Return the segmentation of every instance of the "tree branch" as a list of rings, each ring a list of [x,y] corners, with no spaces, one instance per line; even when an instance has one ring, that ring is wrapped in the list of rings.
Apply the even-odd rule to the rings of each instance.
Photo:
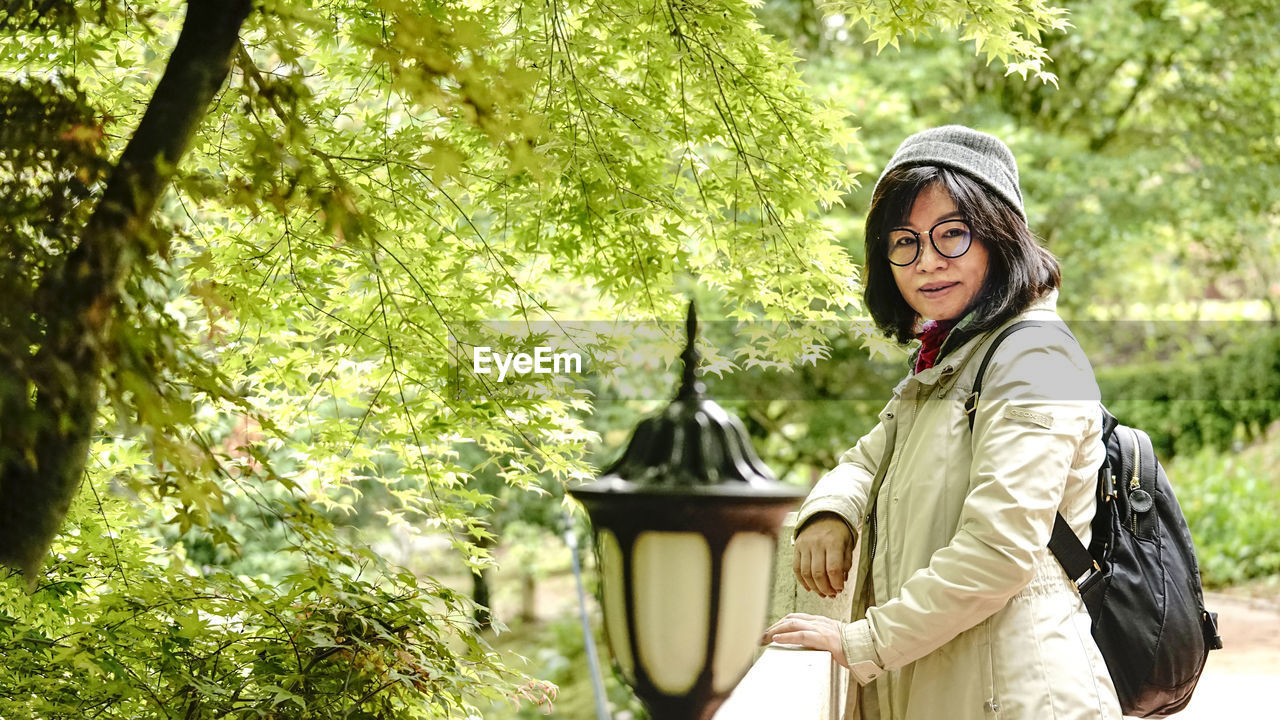
[[[1176,51],[1171,49],[1162,60],[1157,60],[1153,53],[1148,52],[1145,57],[1142,71],[1124,102],[1119,109],[1108,118],[1106,130],[1100,135],[1093,137],[1090,142],[1090,150],[1095,153],[1099,152],[1109,144],[1117,136],[1124,118],[1134,106],[1138,97],[1152,82],[1161,70],[1169,66]]]

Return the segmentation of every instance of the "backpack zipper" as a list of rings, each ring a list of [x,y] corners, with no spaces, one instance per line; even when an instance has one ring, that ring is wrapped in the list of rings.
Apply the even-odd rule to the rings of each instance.
[[[1131,429],[1129,429],[1134,441],[1134,470],[1129,485],[1130,494],[1136,490],[1140,489],[1141,457],[1140,442],[1136,432]],[[1137,536],[1138,528],[1138,521],[1137,512],[1132,509],[1132,504],[1130,501],[1129,506],[1131,517],[1131,529],[1133,534]]]

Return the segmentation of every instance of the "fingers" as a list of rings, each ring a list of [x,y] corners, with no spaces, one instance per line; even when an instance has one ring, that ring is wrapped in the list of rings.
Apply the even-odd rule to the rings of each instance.
[[[827,552],[823,547],[813,547],[808,543],[797,545],[793,566],[796,576],[802,587],[807,591],[816,593],[824,597],[833,597],[838,591],[833,590],[828,571]]]
[[[795,613],[782,618],[765,632],[761,640],[762,645],[772,642],[800,645],[807,648],[842,654],[841,635],[841,623],[828,617]]]
[[[822,597],[833,597],[837,593],[833,590],[828,571],[826,548],[815,549],[811,556],[810,572],[815,591]]]
[[[798,613],[792,613],[780,619],[765,631],[765,638],[771,638],[781,633],[809,630],[821,628],[837,628],[840,623],[828,617]]]
[[[827,616],[804,613],[791,613],[781,618],[770,627],[769,631],[813,625],[818,625],[825,624],[836,626],[839,622]]]
[[[847,525],[838,516],[828,515],[814,521],[804,528],[796,539],[793,570],[801,586],[826,598],[834,597],[844,590],[852,564],[852,535]]]
[[[822,635],[816,632],[807,630],[800,630],[776,634],[767,642],[773,642],[781,644],[798,645],[811,649],[820,650],[827,650],[828,648],[822,646]]]
[[[793,571],[801,586],[807,591],[814,592],[814,587],[811,582],[811,576],[809,572],[809,552],[806,546],[797,543],[793,557]]]
[[[850,561],[848,550],[827,547],[814,549],[806,554],[807,564],[804,559],[800,562],[806,571],[801,575],[802,583],[808,591],[815,592],[825,598],[832,598],[844,590],[848,577]]]
[[[827,548],[826,557],[826,570],[828,583],[832,591],[831,596],[833,597],[843,591],[848,575],[849,553],[840,549]]]

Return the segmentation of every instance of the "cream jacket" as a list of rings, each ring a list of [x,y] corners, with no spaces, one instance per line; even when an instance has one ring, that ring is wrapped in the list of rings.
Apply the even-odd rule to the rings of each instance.
[[[1056,314],[1054,292],[1014,320],[1043,320],[1058,326],[1022,328],[1005,339],[987,369],[972,434],[963,408],[979,365],[996,332],[978,336],[944,354],[935,367],[907,377],[895,389],[875,428],[843,455],[838,466],[821,479],[801,508],[799,523],[820,512],[837,512],[867,543],[874,527],[867,613],[844,626],[844,647],[857,683],[851,683],[848,718],[896,720],[1013,718],[1027,719],[1121,718],[1113,685],[1091,634],[1089,617],[1077,591],[1046,546],[1058,510],[1085,543],[1089,541],[1097,470],[1103,459],[1099,397],[1091,366]],[[894,437],[892,452],[872,518],[865,516],[871,482],[885,454],[887,437]]]

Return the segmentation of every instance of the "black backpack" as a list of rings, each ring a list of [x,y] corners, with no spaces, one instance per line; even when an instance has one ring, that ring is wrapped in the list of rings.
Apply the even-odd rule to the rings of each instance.
[[[1103,439],[1107,454],[1098,474],[1098,508],[1092,523],[1092,540],[1087,550],[1059,513],[1048,546],[1079,590],[1092,619],[1092,634],[1107,665],[1125,716],[1160,718],[1183,710],[1191,698],[1209,651],[1223,647],[1216,626],[1216,613],[1206,612],[1194,548],[1187,523],[1147,433],[1121,424],[1103,407]],[[966,407],[971,433],[985,369],[1002,340],[1017,329],[1046,324],[1023,320],[1004,329],[990,345],[980,365]]]

